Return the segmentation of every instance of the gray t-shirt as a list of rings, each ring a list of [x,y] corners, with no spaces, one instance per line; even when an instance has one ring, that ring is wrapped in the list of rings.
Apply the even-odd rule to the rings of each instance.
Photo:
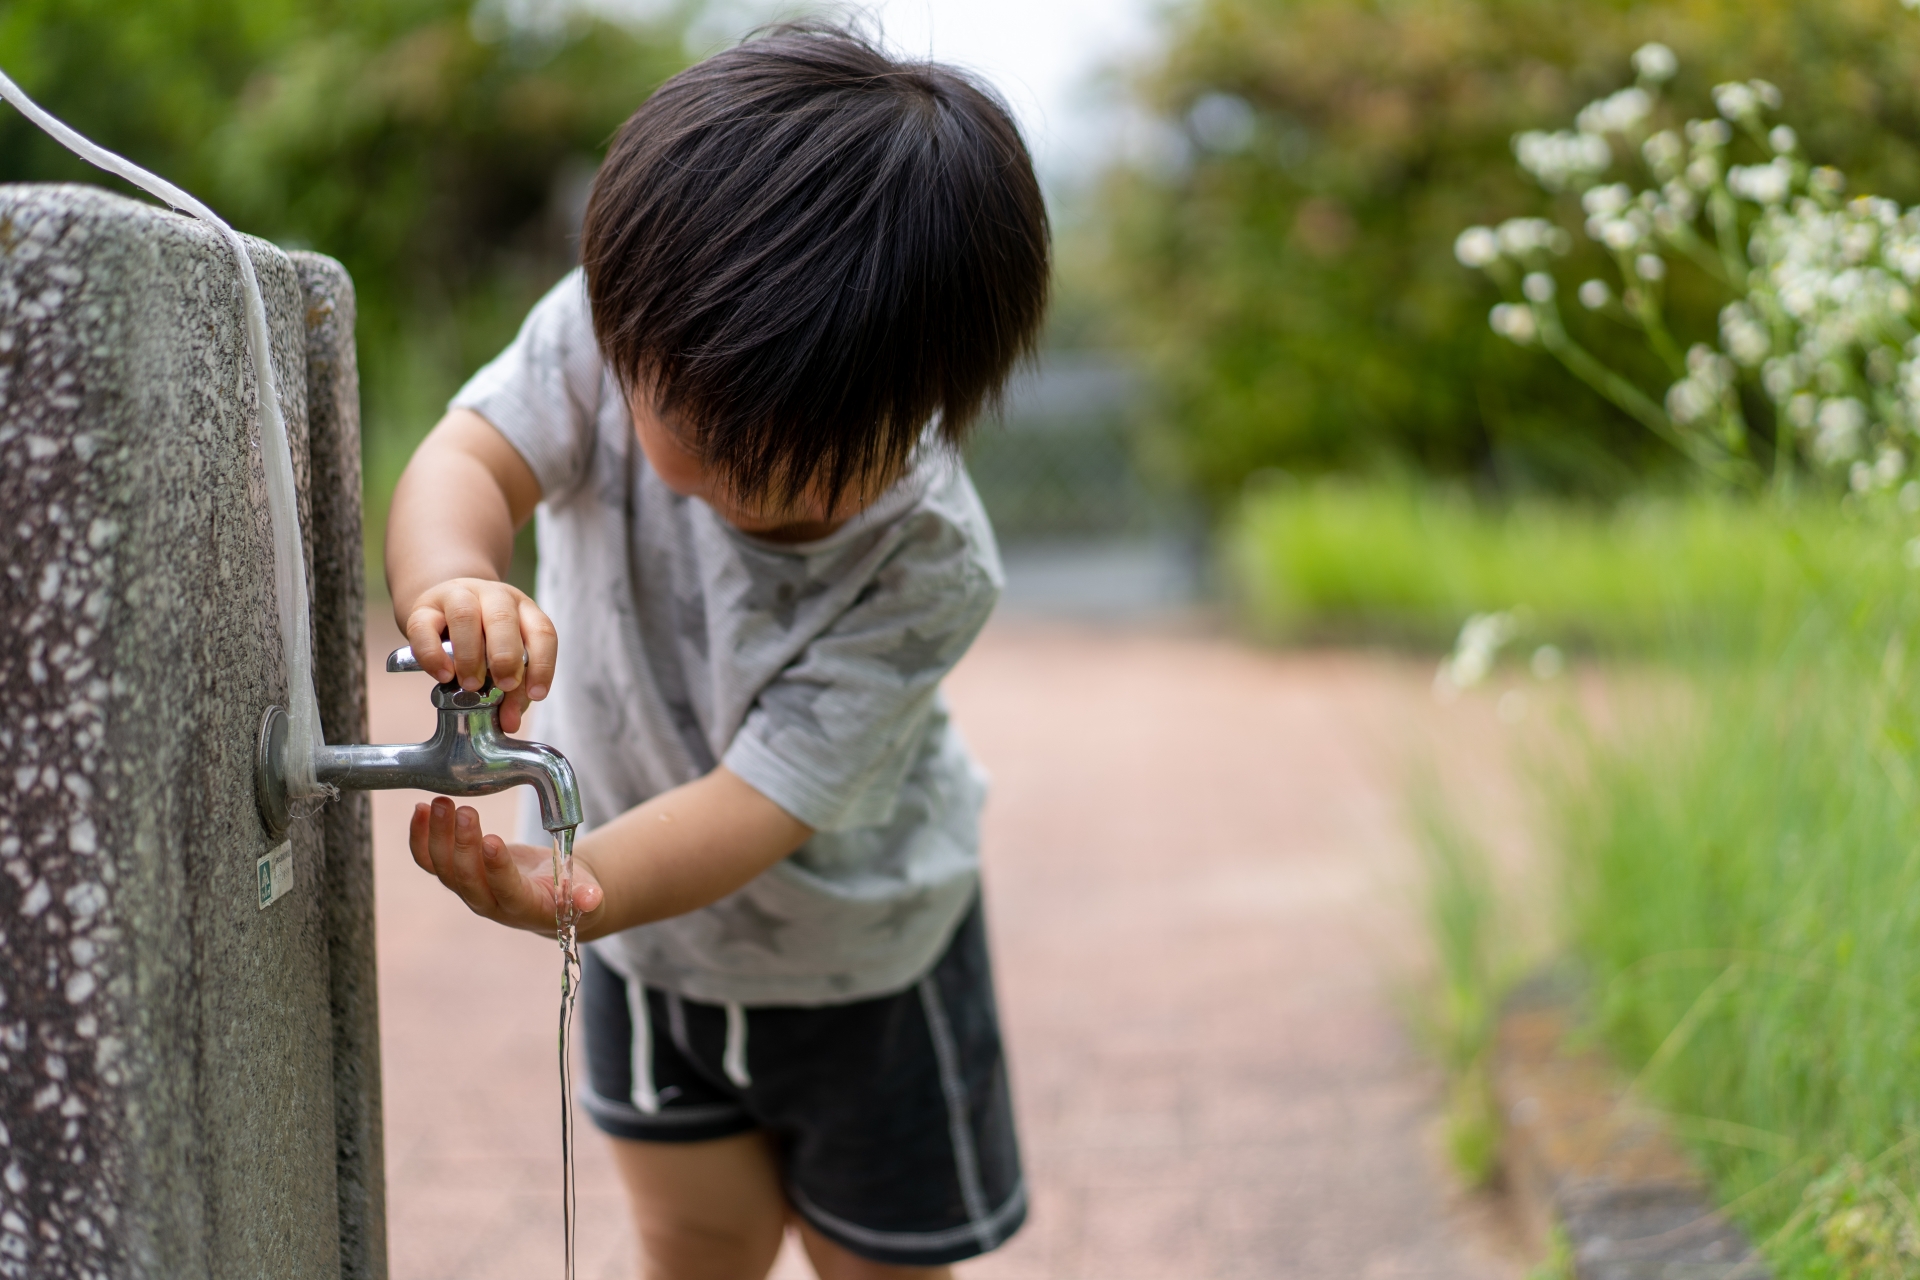
[[[538,707],[535,733],[565,753],[576,770],[588,829],[723,763],[818,834],[739,891],[705,908],[599,940],[596,952],[626,975],[704,1002],[805,1005],[862,999],[907,987],[934,963],[977,890],[978,817],[986,782],[950,720],[938,684],[985,623],[1004,580],[990,526],[962,466],[943,449],[924,446],[906,478],[826,539],[783,546],[739,532],[699,501],[675,496],[646,463],[623,396],[595,344],[583,276],[574,271],[533,309],[514,343],[470,380],[451,403],[483,415],[516,447],[540,481],[538,598],[560,634],[559,667],[550,697]]]

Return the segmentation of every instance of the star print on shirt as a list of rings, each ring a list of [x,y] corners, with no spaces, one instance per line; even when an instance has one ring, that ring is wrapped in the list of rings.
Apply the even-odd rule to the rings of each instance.
[[[668,714],[691,758],[695,767],[704,773],[712,770],[717,762],[714,758],[704,730],[690,702],[684,699],[674,699],[667,703]]]
[[[673,602],[675,631],[702,659],[708,656],[709,638],[707,618],[703,600],[697,595],[690,598],[682,598],[676,595]]]
[[[946,637],[926,637],[912,629],[908,629],[898,645],[891,650],[877,655],[880,661],[892,667],[901,678],[907,681],[944,665],[941,655],[946,645]]]
[[[904,936],[909,927],[930,904],[932,893],[926,889],[893,902],[884,914],[870,926],[873,930],[886,932],[891,940],[898,940]]]
[[[775,685],[762,694],[762,699],[772,710],[789,719],[821,741],[831,741],[831,736],[819,718],[817,705],[831,688],[830,684],[794,679]]]
[[[772,954],[782,954],[783,950],[778,937],[779,931],[790,926],[790,921],[775,915],[745,896],[736,896],[710,906],[707,910],[719,923],[721,932],[717,941],[722,946],[735,944],[758,947]]]
[[[747,589],[736,602],[736,607],[749,612],[769,614],[781,629],[791,629],[799,608],[808,601],[824,593],[828,588],[828,583],[814,581],[807,574],[804,563],[796,561],[782,561],[777,567],[765,566],[752,571]]]

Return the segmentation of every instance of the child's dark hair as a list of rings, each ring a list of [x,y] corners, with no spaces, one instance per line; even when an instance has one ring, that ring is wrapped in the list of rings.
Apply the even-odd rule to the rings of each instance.
[[[788,501],[813,487],[830,499],[899,470],[936,414],[942,439],[957,446],[983,411],[995,405],[1008,373],[1035,341],[1048,293],[1050,230],[1030,157],[1004,104],[988,89],[942,64],[893,60],[863,37],[829,25],[776,26],[669,79],[621,128],[591,190],[581,243],[597,341],[623,386],[650,397],[669,426],[739,493]]]

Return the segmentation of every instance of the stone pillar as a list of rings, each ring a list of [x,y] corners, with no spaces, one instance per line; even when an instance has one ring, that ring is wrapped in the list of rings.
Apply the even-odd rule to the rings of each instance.
[[[255,738],[266,705],[286,702],[261,457],[237,277],[227,246],[198,222],[89,187],[0,186],[0,628],[0,690],[0,1034],[0,1278],[384,1278],[385,1269],[369,831],[365,798],[352,797],[293,827],[293,890],[262,908],[256,861],[270,849],[252,794]],[[358,443],[350,281],[336,263],[252,241],[303,498],[321,715],[331,741],[364,740]]]

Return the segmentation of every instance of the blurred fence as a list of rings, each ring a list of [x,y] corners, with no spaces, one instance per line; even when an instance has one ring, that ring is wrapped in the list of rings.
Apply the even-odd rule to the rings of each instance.
[[[1048,353],[1009,384],[1004,422],[984,425],[969,450],[968,467],[1001,542],[1009,577],[1004,603],[1012,611],[1112,620],[1182,610],[1200,597],[1205,559],[1200,517],[1190,496],[1177,484],[1144,468],[1136,444],[1138,415],[1149,388],[1137,368],[1109,354]]]

